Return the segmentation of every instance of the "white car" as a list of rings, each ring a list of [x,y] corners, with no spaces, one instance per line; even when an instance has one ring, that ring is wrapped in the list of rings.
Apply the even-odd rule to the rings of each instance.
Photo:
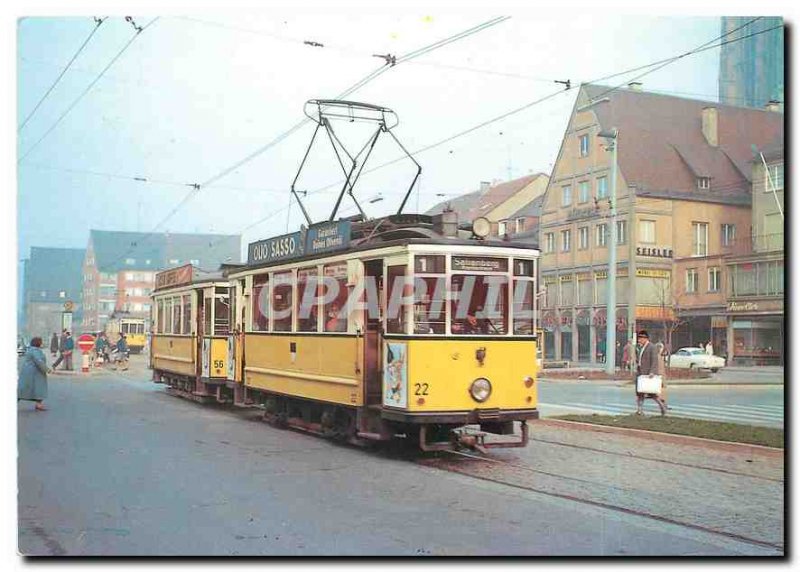
[[[703,349],[692,347],[688,347],[680,349],[670,356],[669,366],[676,368],[686,368],[709,369],[713,372],[717,372],[720,369],[725,366],[725,359],[721,357],[707,354]]]

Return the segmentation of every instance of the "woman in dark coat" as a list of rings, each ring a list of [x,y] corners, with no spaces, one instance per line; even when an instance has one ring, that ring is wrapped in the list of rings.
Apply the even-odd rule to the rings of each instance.
[[[31,342],[23,359],[23,363],[20,369],[18,391],[18,400],[36,401],[35,409],[41,411],[47,410],[42,401],[47,397],[47,375],[48,371],[45,354],[41,349],[42,341],[41,337],[34,337]]]

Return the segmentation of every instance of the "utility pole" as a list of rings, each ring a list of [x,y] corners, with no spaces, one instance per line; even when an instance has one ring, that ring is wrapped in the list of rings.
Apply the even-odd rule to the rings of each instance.
[[[618,131],[615,127],[608,131],[601,131],[597,136],[606,140],[607,144],[607,150],[611,151],[612,168],[609,195],[610,199],[609,232],[609,254],[607,279],[606,332],[606,373],[613,375],[615,372],[616,356],[616,286],[617,252],[616,201],[617,153]]]
[[[629,228],[628,232],[629,248],[629,293],[628,316],[628,334],[626,342],[635,338],[636,307],[637,303],[636,288],[637,277],[636,276],[636,239],[637,235],[636,218],[636,188],[633,184],[628,186],[629,196],[629,220],[628,224]]]

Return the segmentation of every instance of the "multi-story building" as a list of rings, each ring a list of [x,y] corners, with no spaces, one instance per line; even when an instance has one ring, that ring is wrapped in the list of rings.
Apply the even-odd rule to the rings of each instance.
[[[491,237],[503,239],[506,235],[513,240],[519,235],[529,236],[538,223],[539,210],[549,177],[542,173],[538,173],[509,181],[492,185],[488,182],[482,182],[479,190],[451,199],[440,202],[425,213],[431,215],[438,214],[449,208],[457,213],[460,224],[467,224],[479,217],[486,217],[492,225]]]
[[[88,331],[101,330],[112,315],[121,313],[133,317],[150,317],[150,295],[154,287],[155,273],[166,268],[187,264],[191,264],[204,269],[215,270],[222,264],[240,262],[241,235],[188,234],[158,234],[92,230],[83,263],[83,290],[84,312],[83,329]]]
[[[750,144],[763,145],[782,135],[783,115],[774,112],[721,105],[640,91],[638,84],[624,90],[585,84],[580,89],[547,190],[540,220],[541,271],[544,290],[540,322],[545,330],[545,354],[548,359],[594,362],[605,352],[606,322],[616,324],[618,342],[624,346],[626,334],[639,327],[653,331],[652,339],[664,339],[674,348],[708,341],[726,311],[723,245],[733,237],[750,232]],[[606,315],[609,248],[617,248],[616,289],[617,309],[610,321]],[[617,164],[616,189],[611,189],[612,162],[606,135],[616,128]],[[610,218],[610,192],[616,192],[617,219]],[[610,227],[616,224],[617,242],[609,245]]]
[[[720,53],[719,100],[724,104],[762,108],[772,101],[782,108],[784,99],[784,42],[783,17],[762,17],[753,21],[754,17],[722,17],[721,22],[721,30],[726,40],[736,40],[722,45]]]
[[[730,253],[725,259],[727,278],[727,316],[718,320],[724,334],[719,346],[730,364],[775,365],[784,363],[784,185],[784,165],[783,140],[758,150],[753,162],[752,191],[752,216],[749,233],[735,239],[726,249]]]
[[[28,337],[41,336],[47,345],[51,333],[60,333],[62,326],[62,315],[70,306],[74,325],[81,321],[82,307],[81,294],[82,290],[81,267],[85,254],[85,249],[31,247],[30,258],[25,261],[23,306],[24,318],[23,334]]]

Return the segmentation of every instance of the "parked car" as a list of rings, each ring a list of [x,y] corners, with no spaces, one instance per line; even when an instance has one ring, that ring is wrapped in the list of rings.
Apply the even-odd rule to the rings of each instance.
[[[709,369],[715,373],[725,366],[725,359],[721,357],[707,354],[703,349],[692,347],[682,348],[670,356],[669,366],[676,368],[686,368]]]

